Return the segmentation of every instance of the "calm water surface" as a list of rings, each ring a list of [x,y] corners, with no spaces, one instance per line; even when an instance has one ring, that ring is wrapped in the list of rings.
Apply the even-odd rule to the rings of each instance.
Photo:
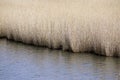
[[[90,54],[83,54],[85,53],[77,54],[56,50],[51,50],[44,48],[36,47],[28,45],[20,44],[22,43],[17,43],[5,40],[1,39],[3,40],[0,40],[0,80],[120,80],[120,58],[106,57]]]

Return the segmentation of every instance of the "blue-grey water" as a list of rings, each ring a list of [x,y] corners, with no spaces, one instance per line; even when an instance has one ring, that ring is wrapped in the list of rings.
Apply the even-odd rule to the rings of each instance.
[[[8,41],[3,39],[1,40],[0,41],[0,80],[120,80],[120,58],[112,57],[108,57],[100,56],[92,54],[82,53],[74,53],[66,52],[59,50],[52,50],[45,48],[37,47],[29,45],[27,45],[10,41]]]

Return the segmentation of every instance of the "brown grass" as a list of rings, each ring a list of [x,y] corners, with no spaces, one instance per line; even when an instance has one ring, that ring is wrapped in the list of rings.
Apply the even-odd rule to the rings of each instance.
[[[0,36],[3,37],[26,43],[38,45],[42,46],[46,46],[50,48],[54,48],[56,49],[61,48],[64,50],[71,50],[74,52],[88,52],[93,51],[98,54],[109,56],[120,56],[120,0],[1,0],[0,3]]]

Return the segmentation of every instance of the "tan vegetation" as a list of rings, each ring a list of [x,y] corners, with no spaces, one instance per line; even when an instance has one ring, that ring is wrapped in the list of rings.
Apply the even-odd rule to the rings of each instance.
[[[36,45],[45,46],[50,48],[54,48],[56,49],[61,48],[64,50],[70,50],[74,52],[88,52],[92,51],[98,54],[109,56],[120,56],[120,0],[0,0],[0,35],[1,37],[5,37],[9,39],[11,39],[22,42]]]

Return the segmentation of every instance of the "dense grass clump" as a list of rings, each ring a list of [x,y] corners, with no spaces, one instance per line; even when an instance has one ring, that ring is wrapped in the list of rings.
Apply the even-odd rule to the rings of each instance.
[[[24,43],[32,44],[36,45],[43,46],[55,49],[59,49],[60,48],[64,50],[70,50],[74,52],[89,52],[93,51],[93,52],[101,55],[112,56],[120,56],[120,0],[1,0],[0,3],[0,37],[4,37],[8,39],[12,39],[16,41],[20,41]]]

